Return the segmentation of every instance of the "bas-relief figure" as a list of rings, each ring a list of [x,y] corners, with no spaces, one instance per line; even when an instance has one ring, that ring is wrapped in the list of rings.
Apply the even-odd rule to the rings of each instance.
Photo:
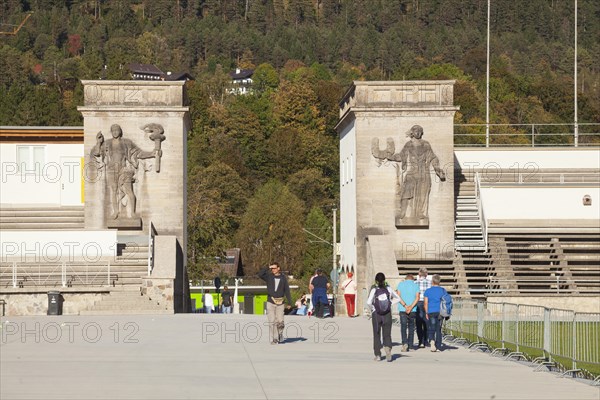
[[[162,155],[161,142],[165,139],[163,127],[157,124],[149,124],[141,128],[150,134],[150,139],[154,141],[156,147],[151,151],[144,151],[129,139],[124,138],[122,129],[119,124],[114,124],[110,127],[112,139],[104,140],[104,135],[100,131],[96,136],[96,145],[91,149],[90,154],[95,161],[98,169],[104,168],[106,174],[107,204],[110,214],[106,225],[118,227],[132,227],[142,224],[136,214],[136,198],[133,188],[135,181],[140,159],[156,158],[155,167],[156,172],[160,172],[160,159]],[[125,210],[125,216],[122,211],[123,206]]]
[[[387,138],[386,150],[380,150],[378,137],[372,140],[372,154],[380,164],[387,161],[393,162],[397,172],[399,189],[397,193],[399,200],[399,206],[396,211],[396,224],[397,228],[424,227],[429,227],[428,209],[429,205],[429,196],[431,188],[431,175],[430,171],[431,166],[442,182],[446,179],[444,172],[439,165],[439,161],[428,142],[422,138],[424,129],[419,125],[415,125],[406,133],[410,139],[404,146],[400,152],[396,154],[393,138]]]

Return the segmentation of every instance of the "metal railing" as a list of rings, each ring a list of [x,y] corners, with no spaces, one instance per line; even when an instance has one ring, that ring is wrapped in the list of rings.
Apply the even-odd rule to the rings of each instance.
[[[474,177],[477,207],[482,230],[482,234],[484,242],[484,248],[487,249],[488,247],[488,237],[487,233],[488,227],[487,219],[485,217],[484,211],[481,199],[481,182],[479,172],[476,172]]]
[[[0,288],[51,287],[94,286],[115,286],[115,283],[118,279],[118,275],[111,272],[111,264],[109,259],[103,262],[93,263],[68,263],[64,262],[58,263],[39,263],[19,262],[15,261],[0,263]]]
[[[508,185],[509,186],[520,185],[549,185],[553,186],[560,185],[571,185],[588,186],[591,184],[596,185],[600,184],[600,169],[596,170],[579,170],[576,172],[540,170],[535,164],[529,164],[522,170],[500,169],[492,168],[475,171],[479,176],[480,185],[484,187]]]
[[[508,359],[525,359],[533,362],[540,371],[544,366],[562,371],[562,376],[578,376],[600,380],[600,313],[582,313],[568,310],[552,309],[540,306],[523,305],[507,303],[496,303],[463,299],[455,299],[452,318],[446,322],[444,328],[448,341],[466,344],[471,348],[489,351],[494,355],[500,355]]]
[[[455,147],[497,147],[508,146],[513,147],[517,146],[526,147],[550,147],[554,146],[567,147],[577,147],[600,146],[600,123],[577,123],[578,139],[576,143],[575,124],[489,124],[489,146],[486,146],[486,124],[454,124],[454,141]]]

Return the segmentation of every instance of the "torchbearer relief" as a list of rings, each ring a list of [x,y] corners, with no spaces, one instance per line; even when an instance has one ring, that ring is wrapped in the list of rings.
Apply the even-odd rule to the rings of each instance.
[[[429,227],[429,196],[431,188],[431,166],[442,182],[446,180],[444,172],[439,165],[439,161],[428,142],[422,138],[424,129],[419,125],[414,125],[405,135],[410,138],[399,153],[396,153],[393,139],[388,137],[385,151],[380,149],[378,138],[372,138],[372,154],[380,165],[385,162],[393,162],[397,172],[396,193],[397,198],[395,224],[399,228]]]
[[[141,228],[141,220],[136,213],[136,198],[133,185],[136,181],[136,175],[139,165],[139,160],[155,158],[155,171],[160,172],[160,159],[162,155],[161,142],[165,139],[163,127],[157,124],[149,124],[141,128],[150,135],[150,139],[156,143],[153,151],[144,151],[129,139],[124,138],[120,125],[114,124],[110,127],[112,138],[105,141],[104,136],[100,131],[96,136],[96,145],[90,150],[90,155],[96,162],[98,169],[105,169],[105,176],[107,200],[105,205],[107,212],[107,226],[118,228]]]

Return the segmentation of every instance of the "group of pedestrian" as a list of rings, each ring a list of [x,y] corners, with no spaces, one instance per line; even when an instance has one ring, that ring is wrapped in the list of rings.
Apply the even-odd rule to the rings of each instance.
[[[421,268],[415,281],[413,274],[407,274],[405,280],[399,283],[395,291],[386,283],[385,275],[381,272],[376,274],[374,287],[370,291],[367,304],[371,309],[371,313],[373,329],[373,348],[376,362],[381,360],[383,347],[387,361],[391,361],[391,350],[392,304],[397,303],[400,320],[400,326],[402,342],[401,351],[406,352],[415,348],[414,338],[415,326],[418,340],[417,348],[429,347],[432,353],[442,349],[442,334],[441,330],[443,318],[440,314],[442,298],[447,292],[440,285],[441,279],[439,275],[428,276],[427,268]]]
[[[392,361],[392,341],[391,337],[392,325],[392,306],[396,303],[399,312],[402,343],[401,352],[407,352],[414,348],[414,333],[416,329],[418,341],[417,348],[429,347],[432,352],[442,349],[442,338],[441,327],[443,318],[440,314],[442,299],[447,292],[440,285],[440,275],[428,276],[427,268],[420,268],[416,281],[413,274],[407,274],[404,281],[399,283],[395,291],[387,284],[385,275],[380,271],[375,277],[375,285],[371,288],[366,305],[370,307],[373,332],[373,349],[376,361],[382,360],[382,349],[388,362]],[[284,320],[285,310],[290,309],[292,303],[289,284],[278,263],[273,263],[267,268],[263,268],[257,275],[266,282],[267,290],[266,310],[269,327],[269,338],[271,344],[283,343]],[[327,291],[331,286],[326,277],[320,269],[310,280],[309,287],[316,313],[322,313],[323,307],[328,306]],[[355,314],[354,306],[356,287],[352,273],[348,273],[348,278],[339,285],[344,292],[349,317]],[[224,313],[231,312],[231,295],[226,285],[222,294]],[[210,313],[214,308],[211,295],[206,290],[204,300],[205,312]],[[301,298],[297,307],[303,306]]]
[[[221,300],[221,312],[226,314],[228,313],[232,313],[233,299],[233,294],[229,291],[228,286],[224,286],[223,290],[220,294]],[[214,300],[213,296],[210,294],[208,289],[205,289],[203,296],[203,309],[205,314],[210,314],[216,311]]]

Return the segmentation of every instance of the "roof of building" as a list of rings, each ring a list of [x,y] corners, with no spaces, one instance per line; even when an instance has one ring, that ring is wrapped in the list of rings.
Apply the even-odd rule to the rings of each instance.
[[[254,71],[253,69],[236,69],[236,71],[232,72],[229,73],[230,77],[234,80],[246,79],[251,77],[253,75]]]
[[[238,248],[234,248],[225,250],[226,256],[219,264],[219,266],[228,276],[243,276],[243,266],[241,258],[241,250]]]
[[[195,79],[192,75],[187,72],[182,71],[182,72],[167,73],[164,77],[165,81],[172,81],[189,80],[193,80]]]
[[[148,74],[161,76],[164,75],[164,72],[154,65],[150,64],[130,63],[129,66],[130,71],[133,73]]]
[[[83,126],[0,126],[0,142],[6,143],[25,142],[50,142],[73,143],[83,143]]]

